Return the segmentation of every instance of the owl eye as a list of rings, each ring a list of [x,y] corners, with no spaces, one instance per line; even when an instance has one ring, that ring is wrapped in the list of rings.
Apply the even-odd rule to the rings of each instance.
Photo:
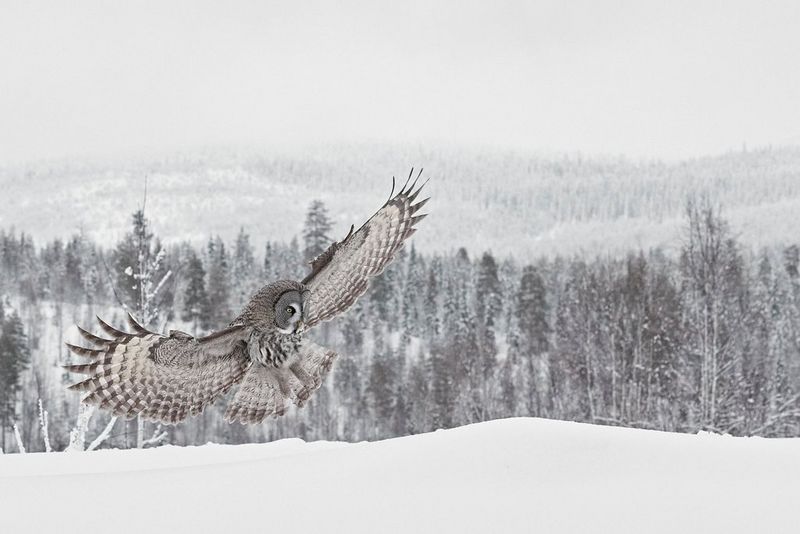
[[[291,306],[287,306],[286,311],[289,315],[294,315],[295,313],[295,309]]]

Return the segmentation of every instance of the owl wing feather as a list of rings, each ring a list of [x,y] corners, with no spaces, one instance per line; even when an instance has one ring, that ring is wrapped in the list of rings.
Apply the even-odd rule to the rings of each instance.
[[[380,274],[391,261],[407,239],[416,232],[415,225],[427,215],[415,215],[429,201],[429,197],[413,204],[426,182],[417,189],[416,185],[422,171],[417,176],[413,183],[408,187],[414,169],[399,194],[392,196],[355,234],[352,229],[342,241],[334,243],[311,263],[312,272],[302,281],[311,292],[306,302],[305,323],[309,328],[323,321],[329,320],[350,308],[367,289],[371,278]]]
[[[173,331],[167,336],[150,332],[129,315],[129,320],[133,333],[120,331],[98,318],[100,326],[111,339],[103,338],[79,328],[81,335],[97,348],[92,349],[66,344],[73,353],[92,359],[91,363],[65,366],[68,371],[89,375],[85,379],[68,388],[85,393],[82,401],[109,410],[115,415],[130,418],[139,415],[145,419],[172,424],[182,421],[189,415],[196,415],[243,378],[251,363],[246,350],[246,341],[250,331],[243,325],[236,325],[205,337],[197,338],[183,332]]]

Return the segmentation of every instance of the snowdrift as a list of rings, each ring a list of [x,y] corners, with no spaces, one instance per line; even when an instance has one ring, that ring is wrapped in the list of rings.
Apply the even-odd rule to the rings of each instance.
[[[772,440],[709,435],[685,435],[521,418],[495,421],[433,433],[377,442],[350,444],[288,440],[267,444],[236,446],[166,447],[150,450],[107,450],[90,453],[61,453],[0,456],[0,524],[3,532],[297,532],[302,531],[364,533],[389,532],[522,532],[555,533],[610,532],[616,533],[689,532],[800,532],[800,440]]]

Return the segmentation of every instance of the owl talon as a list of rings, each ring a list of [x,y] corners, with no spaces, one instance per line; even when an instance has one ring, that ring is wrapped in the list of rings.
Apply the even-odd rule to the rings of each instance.
[[[297,398],[296,405],[301,408],[305,405],[306,401],[310,398],[310,391],[306,388],[304,388],[297,393]]]

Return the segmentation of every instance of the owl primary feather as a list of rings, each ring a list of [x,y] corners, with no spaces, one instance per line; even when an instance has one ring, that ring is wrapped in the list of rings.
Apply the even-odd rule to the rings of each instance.
[[[131,332],[120,331],[98,318],[104,338],[78,327],[79,332],[94,348],[66,345],[75,354],[89,358],[90,363],[65,366],[69,371],[89,376],[68,388],[85,393],[82,402],[96,405],[119,416],[134,417],[174,424],[200,412],[237,384],[238,388],[226,411],[225,418],[228,422],[259,423],[266,417],[283,415],[291,402],[301,407],[320,385],[337,357],[336,353],[305,338],[303,334],[316,325],[346,311],[366,290],[371,278],[380,274],[415,230],[415,225],[427,215],[418,213],[429,198],[415,202],[423,186],[416,187],[421,171],[412,184],[410,175],[403,188],[395,196],[393,187],[389,200],[357,231],[351,230],[342,241],[334,243],[311,263],[311,272],[301,281],[282,280],[271,283],[258,291],[226,329],[198,338],[173,329],[168,336],[150,332],[128,314]]]

